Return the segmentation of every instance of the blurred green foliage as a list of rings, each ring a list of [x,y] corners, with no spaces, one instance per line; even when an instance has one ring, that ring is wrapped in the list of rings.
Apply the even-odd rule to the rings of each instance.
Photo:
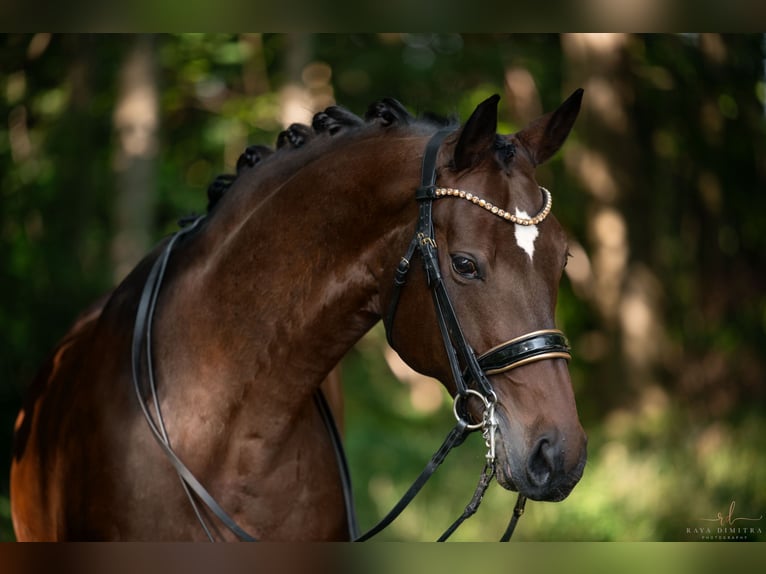
[[[576,86],[586,88],[583,112],[564,150],[539,172],[540,182],[554,190],[556,216],[570,232],[574,256],[561,287],[558,320],[576,349],[571,369],[581,417],[590,438],[588,467],[580,484],[566,501],[556,504],[529,504],[515,536],[523,540],[697,540],[702,519],[726,513],[734,500],[739,517],[761,516],[766,508],[765,413],[766,343],[766,125],[765,43],[761,35],[600,36],[410,34],[187,34],[150,37],[159,97],[159,148],[154,166],[156,198],[146,223],[154,240],[175,229],[177,217],[206,208],[205,187],[218,172],[233,172],[237,156],[247,143],[272,144],[282,128],[285,88],[298,86],[308,103],[334,101],[361,115],[374,99],[395,96],[413,111],[467,117],[482,97],[502,93],[500,131],[515,131],[535,114],[554,109]],[[137,36],[39,35],[0,36],[0,458],[8,464],[13,423],[25,385],[79,310],[113,285],[114,264],[110,244],[116,231],[114,111],[120,72]],[[378,326],[351,351],[343,366],[347,403],[346,437],[361,524],[367,527],[386,512],[422,468],[451,426],[450,402],[443,391],[438,409],[423,407],[412,384],[395,379],[384,358],[385,338]],[[477,481],[484,453],[480,440],[473,440],[453,454],[416,502],[383,537],[404,540],[434,540],[462,510]],[[476,517],[458,530],[457,540],[495,540],[503,530],[516,497],[494,485]],[[10,538],[7,471],[0,473],[0,539]]]

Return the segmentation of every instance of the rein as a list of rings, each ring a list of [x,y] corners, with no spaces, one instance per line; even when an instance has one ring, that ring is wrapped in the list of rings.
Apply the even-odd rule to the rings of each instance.
[[[462,191],[435,187],[437,154],[442,142],[450,131],[442,130],[433,135],[427,144],[423,158],[421,185],[414,195],[420,209],[415,234],[395,273],[393,294],[384,321],[389,344],[393,347],[393,325],[402,289],[406,282],[412,259],[418,252],[421,257],[456,389],[453,409],[457,422],[426,466],[401,499],[381,521],[359,537],[357,531],[350,476],[341,438],[323,394],[318,389],[315,401],[330,435],[340,473],[349,531],[352,541],[368,540],[393,522],[419,492],[453,448],[462,444],[469,433],[481,429],[488,450],[485,464],[475,491],[463,513],[437,540],[444,541],[468,518],[475,513],[495,473],[496,396],[488,377],[537,360],[571,357],[567,339],[561,331],[549,329],[533,332],[501,344],[477,357],[463,333],[440,270],[432,211],[433,201],[447,197],[457,197],[469,200],[509,221],[522,225],[538,224],[551,211],[550,193],[543,189],[546,199],[544,208],[535,218],[520,220],[505,216],[507,212]],[[201,216],[189,222],[171,237],[151,268],[139,300],[134,327],[131,351],[132,383],[140,406],[152,434],[175,469],[196,516],[208,539],[214,541],[214,536],[199,507],[199,501],[231,532],[242,541],[256,541],[255,537],[246,532],[231,518],[180,459],[173,449],[165,428],[156,388],[152,355],[152,325],[158,297],[171,252],[178,241],[198,228],[206,216]],[[508,526],[500,540],[509,541],[525,506],[526,497],[519,494]],[[472,396],[482,400],[484,407],[481,423],[470,423],[464,404]],[[144,385],[153,404],[155,415],[149,410]],[[147,374],[146,385],[141,384],[143,369]]]
[[[158,296],[170,254],[177,241],[197,228],[204,219],[202,215],[173,235],[164,248],[162,253],[155,261],[147,277],[138,305],[133,333],[131,358],[133,387],[144,416],[153,435],[175,469],[196,516],[208,539],[214,541],[213,536],[201,513],[194,495],[233,533],[241,540],[254,542],[255,538],[243,530],[223,509],[180,459],[173,449],[166,431],[157,395],[152,358],[152,324]],[[142,367],[142,342],[147,374],[149,390],[157,417],[156,423],[146,403],[140,383]]]
[[[139,300],[133,334],[131,359],[133,387],[144,416],[153,435],[175,469],[199,523],[210,541],[214,541],[214,537],[197,504],[198,499],[220,520],[223,525],[242,541],[256,541],[257,539],[242,529],[223,509],[180,459],[173,449],[166,431],[157,393],[152,358],[152,325],[158,297],[170,254],[175,245],[181,238],[195,230],[206,217],[200,216],[195,219],[182,222],[183,228],[172,236],[150,270]],[[339,432],[330,408],[322,391],[318,389],[315,395],[315,402],[330,435],[341,479],[349,532],[356,537],[358,530],[351,487],[350,472]],[[156,415],[156,420],[147,406],[141,386],[142,350],[145,363],[149,391]]]

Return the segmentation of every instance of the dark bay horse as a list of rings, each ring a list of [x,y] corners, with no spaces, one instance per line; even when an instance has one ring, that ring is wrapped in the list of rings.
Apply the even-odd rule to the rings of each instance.
[[[441,380],[450,393],[459,397],[467,418],[491,429],[497,482],[534,500],[558,501],[566,497],[581,477],[586,458],[586,438],[579,421],[567,366],[568,346],[553,322],[558,286],[567,257],[567,237],[551,212],[551,194],[535,182],[535,168],[561,148],[578,114],[582,93],[579,89],[557,109],[513,135],[497,135],[497,95],[481,103],[463,126],[412,116],[394,99],[372,105],[363,120],[336,106],[316,115],[312,127],[294,125],[280,136],[278,151],[249,147],[224,193],[213,194],[209,215],[194,222],[193,230],[157,246],[112,293],[81,316],[41,370],[17,419],[11,478],[12,517],[18,540],[190,540],[206,538],[172,463],[151,432],[140,407],[160,408],[171,449],[241,529],[262,540],[343,540],[349,538],[341,480],[330,436],[314,400],[315,392],[358,339],[383,317],[390,342],[410,367]],[[149,351],[135,363],[134,332],[145,307],[144,295],[163,255],[168,257],[155,291]],[[202,508],[218,539],[233,540],[238,537]],[[149,372],[157,394],[133,392],[137,370],[145,392]],[[495,416],[487,427],[489,406]]]

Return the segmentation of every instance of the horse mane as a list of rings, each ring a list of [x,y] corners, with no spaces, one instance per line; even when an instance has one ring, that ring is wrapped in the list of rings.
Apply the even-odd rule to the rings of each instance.
[[[459,123],[456,118],[448,118],[428,113],[415,117],[399,102],[392,98],[385,98],[369,105],[363,119],[342,106],[331,106],[314,115],[310,126],[297,123],[292,124],[278,135],[275,149],[259,144],[248,146],[236,161],[236,174],[220,174],[212,181],[207,190],[208,203],[207,208],[208,213],[212,212],[218,203],[233,184],[245,168],[255,167],[271,156],[281,156],[309,144],[318,136],[324,134],[334,137],[343,134],[365,130],[378,130],[396,127],[406,127],[416,130],[427,130],[431,131]]]

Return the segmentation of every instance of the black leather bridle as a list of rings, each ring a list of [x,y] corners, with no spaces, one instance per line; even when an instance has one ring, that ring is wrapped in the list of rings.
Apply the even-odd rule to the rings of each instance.
[[[449,362],[456,390],[456,400],[470,394],[471,386],[489,403],[496,402],[496,395],[487,377],[539,360],[553,358],[571,359],[570,346],[562,331],[551,329],[539,330],[516,338],[496,346],[477,357],[466,339],[446,288],[439,264],[433,217],[433,202],[446,196],[437,194],[436,179],[436,163],[438,151],[443,140],[451,132],[443,130],[434,134],[427,144],[423,159],[421,184],[415,195],[419,208],[416,231],[405,255],[401,259],[396,271],[393,292],[384,322],[389,344],[393,346],[394,323],[402,290],[406,282],[412,259],[417,251],[421,256],[428,286],[431,292],[438,323]]]
[[[393,347],[393,327],[401,293],[416,252],[421,256],[437,316],[437,320],[456,387],[454,410],[457,422],[424,469],[401,499],[381,521],[360,537],[357,533],[350,476],[341,440],[331,412],[320,390],[317,394],[316,403],[331,437],[340,471],[349,530],[353,541],[362,541],[371,538],[391,523],[418,493],[453,448],[461,444],[470,432],[481,429],[488,449],[485,466],[474,494],[460,517],[444,533],[438,541],[446,540],[463,521],[475,513],[495,472],[495,433],[497,425],[494,414],[494,408],[497,398],[488,377],[531,362],[551,358],[571,358],[569,344],[561,331],[551,329],[532,332],[497,346],[477,357],[464,335],[446,288],[439,264],[432,211],[433,201],[439,198],[435,184],[437,155],[441,144],[450,131],[442,130],[433,135],[427,144],[423,159],[421,185],[416,191],[419,213],[415,235],[396,269],[393,294],[384,321],[389,342]],[[133,387],[145,418],[153,435],[177,472],[199,522],[210,540],[214,537],[197,504],[201,502],[241,541],[256,541],[255,537],[244,531],[223,509],[174,452],[167,434],[159,404],[152,360],[152,322],[160,289],[171,252],[181,238],[197,229],[203,220],[204,216],[193,220],[171,237],[150,270],[139,300],[133,332],[131,362]],[[464,408],[469,396],[479,397],[485,406],[481,422],[472,423]],[[501,541],[509,540],[524,509],[526,498],[519,494],[511,519]],[[154,414],[149,410],[147,393],[154,407]],[[146,384],[141,384],[143,371],[147,371]]]
[[[433,217],[433,202],[450,195],[442,194],[436,184],[438,150],[451,130],[441,130],[433,135],[427,144],[422,161],[421,185],[416,191],[415,198],[418,203],[419,211],[415,234],[396,270],[392,295],[384,321],[389,345],[393,346],[394,323],[402,290],[406,283],[412,260],[416,253],[420,254],[424,268],[427,283],[431,293],[437,320],[456,390],[454,412],[458,422],[435,456],[441,462],[449,450],[464,441],[464,433],[481,428],[488,448],[487,463],[476,490],[464,513],[438,540],[445,540],[463,520],[475,512],[494,471],[496,422],[494,418],[494,408],[497,398],[488,377],[539,360],[555,358],[571,359],[569,343],[561,331],[553,329],[541,330],[526,334],[496,346],[477,357],[465,336],[449,296],[439,264]],[[467,414],[459,409],[461,399],[467,399],[471,394],[483,400],[485,408],[481,423],[469,423]],[[509,525],[500,541],[509,540],[524,509],[526,498],[519,494]],[[550,195],[546,193],[548,200],[542,218],[546,216],[550,208]]]

